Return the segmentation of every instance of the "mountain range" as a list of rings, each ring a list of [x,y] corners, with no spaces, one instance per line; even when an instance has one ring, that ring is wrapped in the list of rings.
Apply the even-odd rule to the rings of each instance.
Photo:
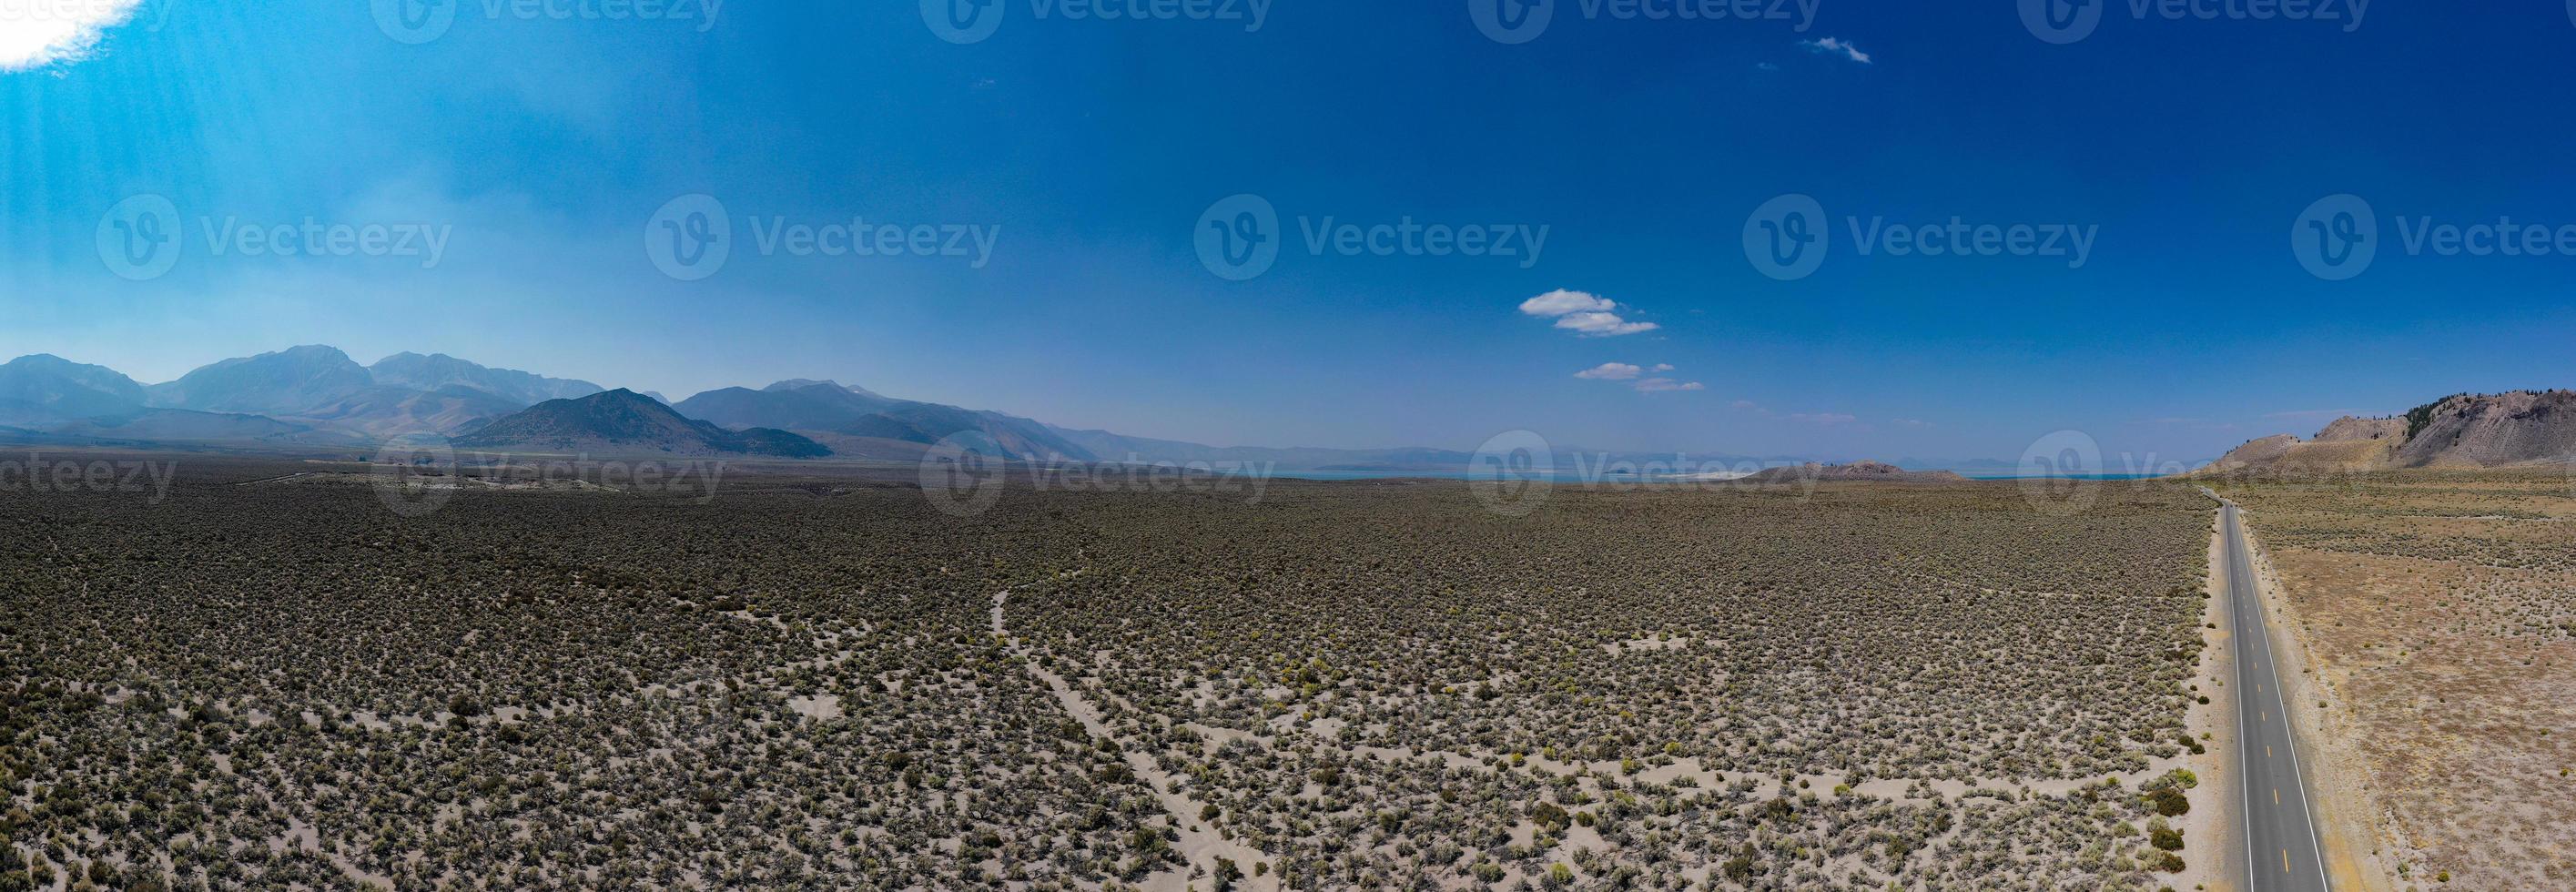
[[[2459,394],[2423,405],[2399,416],[2372,418],[2348,416],[2336,419],[2310,440],[2284,434],[2248,441],[2198,473],[2366,471],[2407,468],[2459,469],[2576,462],[2576,390],[2529,390],[2494,394]]]
[[[562,452],[727,455],[914,461],[941,442],[1017,461],[1228,463],[1277,469],[1363,473],[1455,472],[1474,460],[1466,451],[1418,448],[1364,449],[1221,447],[1058,426],[1009,414],[897,398],[834,381],[801,379],[707,391],[673,403],[659,394],[490,367],[443,354],[397,353],[367,367],[332,347],[317,345],[219,361],[162,384],[144,385],[112,369],[41,354],[0,363],[0,435],[25,442],[115,446],[192,445],[309,450],[370,449],[395,437],[437,433],[464,448]],[[2576,459],[2576,390],[2450,396],[2394,418],[2340,418],[2309,441],[2287,434],[2249,442],[2201,472],[2284,469],[2354,470],[2433,467],[2487,467]],[[1671,454],[1565,452],[1559,461],[1674,461]],[[1791,465],[1797,459],[1679,456],[1713,465]],[[1885,479],[1895,468],[1868,463],[1837,467],[1863,478]],[[1907,460],[1908,467],[1966,467]]]
[[[108,368],[38,354],[0,365],[0,431],[14,438],[67,444],[370,448],[394,437],[437,433],[461,448],[604,453],[733,454],[913,461],[944,440],[975,452],[1026,461],[1236,462],[1289,468],[1356,471],[1455,470],[1470,460],[1468,453],[1429,449],[1342,450],[1217,447],[1064,428],[1008,414],[891,397],[829,380],[790,379],[759,388],[714,389],[682,400],[483,365],[441,354],[398,353],[365,367],[331,346],[304,346],[209,364],[170,382],[146,386]]]

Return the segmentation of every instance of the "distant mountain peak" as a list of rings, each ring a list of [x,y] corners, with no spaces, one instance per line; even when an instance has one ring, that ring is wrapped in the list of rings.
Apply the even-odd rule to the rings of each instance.
[[[787,431],[758,428],[736,432],[683,416],[672,408],[632,390],[620,388],[580,398],[552,400],[494,421],[455,443],[466,448],[518,448],[593,452],[650,451],[689,455],[749,454],[788,457],[822,457],[832,452],[826,447]]]
[[[587,381],[551,378],[518,370],[489,367],[441,353],[426,355],[406,351],[387,357],[368,369],[377,384],[438,393],[456,385],[492,394],[524,407],[554,399],[576,398],[601,392],[601,386]]]

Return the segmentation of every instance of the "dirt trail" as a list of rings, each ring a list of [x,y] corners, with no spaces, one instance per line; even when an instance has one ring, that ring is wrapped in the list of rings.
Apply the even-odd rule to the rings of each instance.
[[[1148,878],[1141,886],[1150,892],[1182,892],[1197,885],[1211,886],[1219,857],[1232,860],[1243,873],[1235,888],[1268,892],[1278,889],[1275,872],[1255,877],[1255,866],[1270,864],[1272,859],[1265,853],[1203,826],[1196,819],[1207,803],[1179,790],[1178,779],[1162,769],[1152,756],[1116,733],[1106,722],[1100,709],[1061,677],[1041,667],[1026,647],[1008,633],[1005,611],[1010,592],[1006,590],[995,594],[991,615],[991,632],[1047,687],[1061,706],[1093,736],[1115,741],[1132,773],[1149,787],[1181,835],[1175,847],[1191,868],[1167,871]],[[1193,882],[1192,875],[1203,875],[1206,879]]]

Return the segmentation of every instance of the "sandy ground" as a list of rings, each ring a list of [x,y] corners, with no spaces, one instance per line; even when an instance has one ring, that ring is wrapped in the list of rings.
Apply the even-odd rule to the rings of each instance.
[[[2333,683],[2320,680],[2312,664],[2307,636],[2297,631],[2303,623],[2258,531],[2261,518],[2249,511],[2245,514],[2248,538],[2252,540],[2255,568],[2268,613],[2276,627],[2273,640],[2300,759],[2304,762],[2324,857],[2333,887],[2348,892],[2395,892],[2395,872],[2383,855],[2395,850],[2381,806],[2365,782],[2369,775],[2353,742],[2359,735],[2351,721],[2352,711],[2339,700]]]
[[[1115,741],[1134,775],[1149,787],[1172,818],[1181,838],[1174,846],[1190,868],[1166,871],[1148,878],[1141,886],[1147,892],[1185,892],[1211,886],[1218,857],[1232,860],[1244,874],[1236,887],[1254,892],[1274,892],[1279,887],[1276,873],[1253,877],[1256,867],[1272,863],[1268,855],[1203,826],[1195,818],[1207,804],[1183,792],[1180,781],[1162,769],[1153,756],[1119,735],[1104,720],[1100,709],[1067,681],[1031,660],[1025,646],[1007,632],[1006,613],[1009,591],[996,593],[991,611],[991,632],[1021,658],[1029,672],[1043,682],[1062,707],[1092,735]]]
[[[2214,514],[2209,552],[2211,597],[2203,615],[2203,634],[2207,643],[2194,684],[2210,702],[2188,706],[2185,726],[2196,738],[2205,733],[2204,753],[2187,757],[2184,764],[2200,778],[2200,786],[2192,793],[2193,811],[2179,824],[2185,839],[2183,855],[2187,870],[2174,877],[2173,888],[2218,892],[2246,892],[2242,881],[2246,871],[2242,782],[2236,767],[2237,733],[2234,724],[2235,694],[2224,680],[2234,676],[2235,631],[2231,617],[2227,575],[2223,570],[2222,536]]]

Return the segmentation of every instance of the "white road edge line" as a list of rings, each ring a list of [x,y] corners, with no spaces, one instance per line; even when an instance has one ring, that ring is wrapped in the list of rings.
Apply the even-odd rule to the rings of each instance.
[[[2292,708],[2285,699],[2284,734],[2291,744],[2294,777],[2298,780],[2303,817],[2308,825],[2311,837],[2312,853],[2318,867],[2321,886],[2331,892],[2333,887],[2330,874],[2326,871],[2322,857],[2320,835],[2314,813],[2306,791],[2307,781],[2296,752],[2296,737],[2295,720],[2292,714]],[[2248,572],[2256,574],[2255,585],[2258,592],[2258,609],[2261,583],[2258,569],[2253,565],[2250,535],[2243,532],[2241,508],[2239,514],[2240,543],[2248,550],[2246,556]],[[2266,632],[2266,651],[2272,646]]]

